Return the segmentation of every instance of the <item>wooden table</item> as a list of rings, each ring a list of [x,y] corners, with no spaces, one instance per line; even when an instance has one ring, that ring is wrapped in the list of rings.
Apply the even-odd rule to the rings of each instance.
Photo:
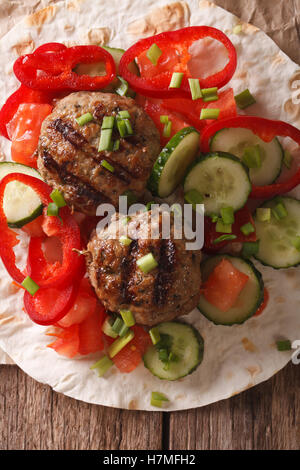
[[[290,364],[270,380],[235,397],[206,407],[187,411],[167,413],[153,412],[126,411],[82,403],[54,392],[47,386],[38,383],[26,375],[16,366],[0,366],[0,450],[7,449],[142,449],[193,449],[299,449],[300,445],[300,367]],[[251,11],[251,21],[262,27],[262,15],[273,10],[271,35],[292,58],[300,64],[299,34],[299,20],[300,6],[293,0],[275,1],[259,0],[255,11]],[[231,2],[231,11],[249,21],[248,0],[240,0]],[[275,15],[275,10],[279,11],[282,6],[289,21],[282,23],[280,15]],[[215,0],[218,5],[228,7],[230,0]],[[287,50],[290,34],[294,35],[293,47]]]

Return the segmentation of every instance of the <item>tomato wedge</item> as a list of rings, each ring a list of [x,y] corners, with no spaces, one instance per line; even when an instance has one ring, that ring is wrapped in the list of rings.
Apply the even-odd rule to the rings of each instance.
[[[115,364],[121,372],[125,373],[129,373],[133,371],[140,363],[144,354],[149,346],[152,344],[150,336],[141,326],[136,325],[131,328],[135,334],[134,338],[112,359]]]
[[[67,328],[75,324],[80,324],[95,312],[96,307],[97,303],[97,299],[91,288],[90,284],[87,278],[81,279],[81,281],[77,295],[73,305],[64,317],[58,322],[58,326],[63,328]]]
[[[105,311],[104,307],[98,303],[94,312],[83,321],[79,326],[79,348],[78,352],[82,355],[86,355],[92,353],[103,350],[104,346],[102,328],[103,320],[104,322]]]
[[[59,333],[50,335],[48,336],[55,336],[58,338],[53,342],[47,346],[53,349],[60,355],[70,358],[73,358],[78,353],[79,345],[79,325],[75,324]]]

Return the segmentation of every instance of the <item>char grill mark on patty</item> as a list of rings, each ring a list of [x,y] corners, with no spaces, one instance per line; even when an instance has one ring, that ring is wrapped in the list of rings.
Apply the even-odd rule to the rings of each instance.
[[[135,269],[136,265],[136,255],[138,251],[138,240],[133,240],[129,246],[127,254],[124,257],[121,262],[121,303],[129,303],[134,300],[129,292],[129,288],[132,282],[131,279]]]
[[[110,199],[106,195],[95,189],[90,185],[83,181],[75,175],[67,171],[65,167],[60,165],[55,161],[47,150],[44,150],[42,156],[44,165],[47,169],[56,171],[62,183],[67,184],[75,188],[79,196],[85,197],[90,199],[99,204],[102,203],[112,203]]]
[[[160,247],[160,257],[158,262],[159,266],[159,271],[155,280],[153,294],[153,304],[161,306],[165,304],[167,300],[167,294],[172,282],[172,274],[175,269],[176,261],[176,248],[174,242],[170,239],[162,239]]]
[[[98,152],[98,150],[88,143],[84,136],[82,136],[79,132],[75,130],[70,122],[63,121],[61,118],[57,118],[56,120],[51,123],[51,127],[56,131],[60,133],[63,137],[66,140],[77,149],[81,151],[85,154],[89,156],[99,165],[101,161],[101,156],[102,152]],[[110,174],[124,182],[124,183],[129,184],[131,180],[131,176],[129,172],[121,165],[117,163],[105,155],[103,159],[107,161],[108,163],[114,167],[114,172],[110,172]],[[104,171],[110,171],[106,170],[104,167]]]

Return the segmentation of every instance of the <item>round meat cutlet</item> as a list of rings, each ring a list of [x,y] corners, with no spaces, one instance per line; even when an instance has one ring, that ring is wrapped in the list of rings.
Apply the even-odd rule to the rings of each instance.
[[[69,95],[58,102],[53,111],[44,121],[42,125],[38,148],[38,167],[42,176],[48,184],[57,189],[63,194],[67,204],[76,210],[89,215],[95,215],[97,206],[102,203],[109,203],[118,208],[119,196],[130,189],[138,198],[142,196],[145,190],[147,181],[154,163],[160,150],[160,143],[159,134],[153,122],[140,106],[132,99],[109,93],[93,92],[77,92]],[[119,149],[114,151],[98,151],[102,123],[104,116],[117,116],[120,111],[129,111],[133,135],[121,138],[118,129],[114,127],[112,137],[113,141],[119,140]],[[81,127],[75,119],[87,113],[91,113],[94,119]],[[100,163],[104,160],[114,168],[112,172]]]
[[[152,211],[135,214],[126,225],[122,223],[124,216],[116,214],[108,227],[93,234],[87,248],[88,252],[86,258],[89,277],[98,297],[108,311],[119,313],[122,309],[131,310],[137,323],[149,326],[187,314],[198,305],[200,294],[201,275],[200,268],[201,254],[200,250],[194,251],[186,250],[186,240],[174,238],[174,221],[172,215],[170,235],[169,239],[162,239],[161,232],[162,213],[153,221],[151,215]],[[156,268],[147,273],[142,272],[136,261],[151,252],[158,264]],[[159,238],[151,238],[150,217],[152,222],[158,229]],[[119,239],[123,236],[129,237],[132,241],[127,247]]]

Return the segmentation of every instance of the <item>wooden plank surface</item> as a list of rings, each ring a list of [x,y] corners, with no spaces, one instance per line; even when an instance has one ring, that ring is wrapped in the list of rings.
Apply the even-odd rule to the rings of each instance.
[[[299,449],[300,445],[299,421],[300,415],[300,366],[289,365],[270,380],[233,398],[200,409],[171,413],[126,411],[92,405],[76,401],[54,392],[47,386],[37,383],[15,366],[0,366],[0,450],[7,449],[150,449],[159,450],[163,448],[178,449]],[[262,28],[264,14],[272,12],[272,24],[265,25],[266,30],[286,53],[300,64],[299,36],[300,10],[299,0],[258,0],[256,8],[251,10],[249,19],[248,0],[215,0],[216,4],[227,8],[240,17]],[[1,7],[12,6],[12,2],[0,0]],[[286,21],[283,23],[280,13],[284,9]],[[14,7],[25,3],[15,0]]]

